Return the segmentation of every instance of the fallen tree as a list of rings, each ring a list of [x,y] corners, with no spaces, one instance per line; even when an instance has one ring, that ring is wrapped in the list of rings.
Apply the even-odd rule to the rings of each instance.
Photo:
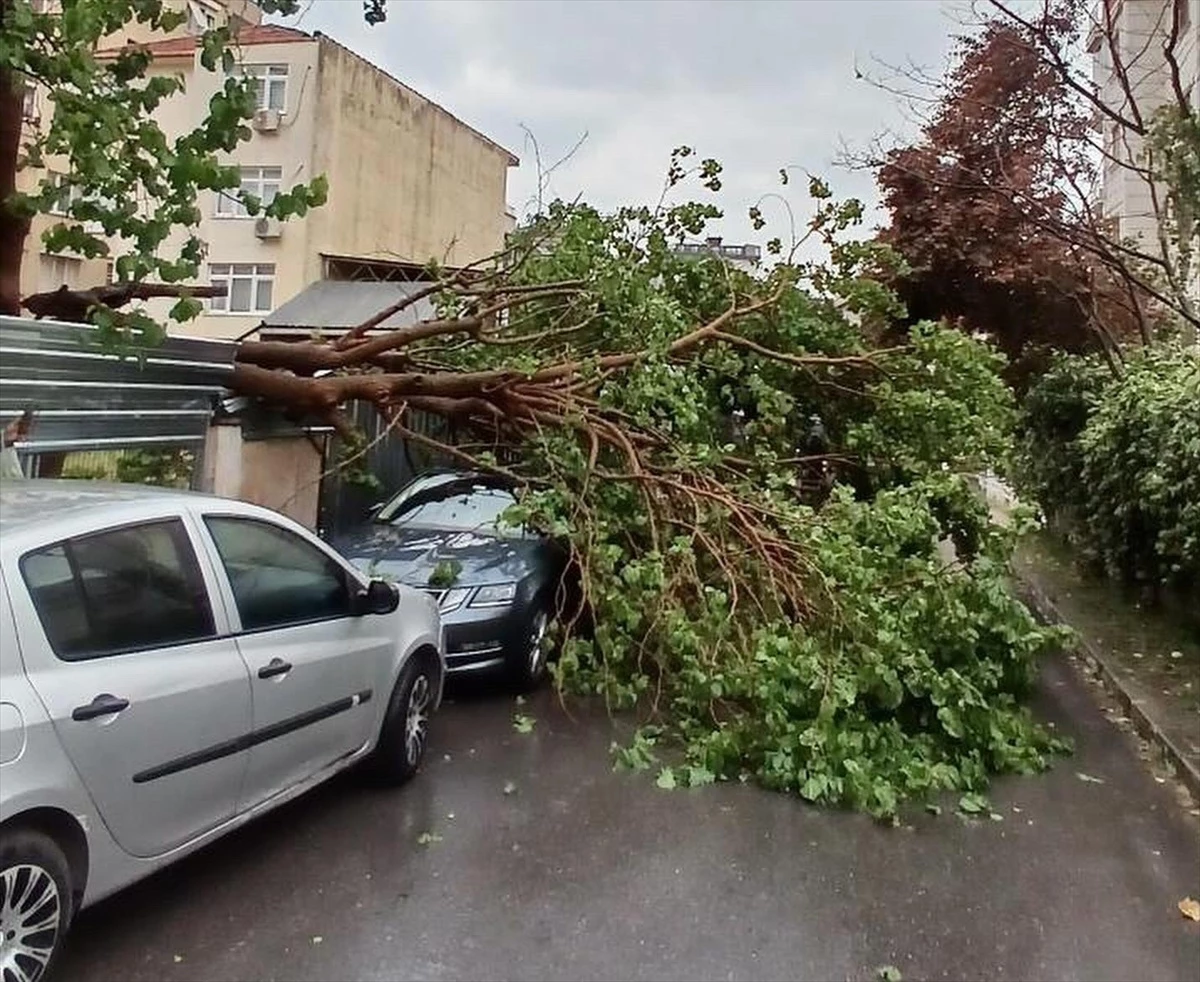
[[[647,765],[660,738],[682,751],[683,764],[662,771],[666,785],[746,777],[814,799],[892,815],[903,798],[943,789],[981,790],[994,771],[1039,769],[1056,745],[1020,708],[1039,654],[1056,640],[1008,595],[1003,576],[1012,533],[990,523],[970,476],[1003,462],[1012,418],[1012,397],[997,375],[1003,357],[958,332],[918,324],[903,345],[875,343],[896,302],[873,278],[890,258],[887,249],[839,239],[861,209],[833,203],[816,181],[817,209],[808,234],[823,237],[833,257],[828,265],[781,262],[767,276],[749,276],[716,261],[679,259],[671,246],[714,214],[707,205],[626,209],[611,214],[560,202],[516,233],[503,256],[444,275],[419,296],[434,299],[438,316],[390,331],[376,326],[419,298],[410,296],[333,342],[243,342],[233,382],[240,392],[328,419],[355,445],[344,407],[354,399],[372,404],[393,430],[463,466],[508,474],[521,491],[513,516],[570,543],[590,617],[563,608],[558,681],[565,689],[602,696],[612,707],[640,709],[647,724],[620,759]],[[418,410],[453,420],[464,440],[436,441],[411,422]],[[672,164],[673,183],[683,177],[684,147]]]
[[[897,266],[888,248],[841,238],[863,215],[857,202],[839,204],[814,180],[815,211],[806,234],[825,241],[830,261],[817,266],[781,256],[769,275],[751,277],[717,261],[681,259],[672,247],[719,215],[707,204],[627,208],[610,214],[558,202],[517,230],[501,255],[459,271],[431,268],[434,317],[393,331],[379,326],[421,298],[411,295],[330,343],[243,343],[231,379],[236,390],[292,412],[326,417],[351,449],[362,444],[345,409],[355,400],[373,405],[392,429],[462,465],[509,474],[521,493],[512,516],[569,542],[589,616],[563,609],[558,684],[640,712],[646,724],[618,757],[628,765],[649,766],[659,742],[673,747],[663,786],[744,777],[812,799],[893,815],[903,799],[946,789],[979,792],[994,772],[1040,769],[1058,746],[1021,705],[1040,654],[1055,642],[1007,592],[1004,574],[1013,532],[991,524],[970,479],[1007,458],[1013,399],[997,374],[1004,358],[963,334],[920,322],[900,342],[880,339],[901,308],[880,281]],[[200,311],[199,195],[224,192],[252,213],[287,219],[325,201],[320,177],[262,202],[239,190],[238,171],[221,158],[247,137],[255,102],[247,80],[228,76],[201,126],[170,141],[153,120],[158,105],[179,92],[180,81],[150,71],[150,54],[134,44],[100,57],[95,49],[133,19],[156,32],[178,26],[181,14],[155,0],[75,0],[70,18],[7,0],[0,30],[0,312],[89,318],[109,344],[151,345],[164,328],[131,303],[148,295],[179,295],[170,317],[183,323]],[[21,256],[33,214],[62,212],[43,234],[43,249],[111,259],[116,283],[107,288],[20,297]],[[231,27],[218,25],[199,38],[200,63],[210,71],[234,69]],[[693,172],[715,190],[721,168],[681,147],[670,165],[669,191]],[[54,156],[66,159],[64,183],[45,177],[35,189],[16,194],[18,166],[38,167]],[[55,107],[47,127],[22,127],[22,96],[28,83]],[[463,439],[439,441],[416,424],[417,412],[452,420]],[[263,0],[264,10],[295,12],[295,0]]]

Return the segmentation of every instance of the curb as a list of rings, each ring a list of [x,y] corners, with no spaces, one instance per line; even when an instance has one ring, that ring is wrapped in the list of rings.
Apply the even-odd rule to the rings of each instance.
[[[1101,653],[1085,639],[1080,638],[1073,650],[1083,661],[1120,705],[1132,722],[1137,733],[1155,747],[1198,804],[1200,804],[1200,769],[1135,701],[1118,675],[1114,672]],[[1014,578],[1023,597],[1041,621],[1052,624],[1071,626],[1044,591],[1014,571]]]

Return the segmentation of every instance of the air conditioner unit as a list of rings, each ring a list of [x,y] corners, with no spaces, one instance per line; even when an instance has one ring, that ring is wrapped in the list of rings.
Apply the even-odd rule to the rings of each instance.
[[[280,219],[265,216],[261,216],[256,219],[255,226],[255,235],[261,239],[277,239],[281,237],[282,229]]]
[[[255,113],[252,123],[254,129],[258,132],[272,132],[277,131],[280,125],[281,114],[278,109],[260,109]]]

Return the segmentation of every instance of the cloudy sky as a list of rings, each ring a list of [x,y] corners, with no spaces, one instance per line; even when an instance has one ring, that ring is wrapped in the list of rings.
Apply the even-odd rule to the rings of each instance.
[[[330,34],[517,154],[522,166],[509,172],[509,207],[524,215],[536,197],[537,165],[527,129],[537,140],[544,167],[560,159],[586,134],[583,144],[550,178],[550,196],[582,197],[601,207],[657,201],[672,148],[684,144],[725,164],[720,201],[727,218],[711,231],[730,242],[761,241],[744,216],[762,194],[780,190],[778,172],[783,165],[828,175],[837,193],[875,199],[871,176],[838,169],[834,163],[844,142],[861,148],[882,131],[912,131],[895,98],[855,78],[856,67],[877,75],[880,62],[914,64],[941,71],[957,24],[954,0],[455,0],[390,0],[387,22],[372,28],[363,23],[360,0],[311,0],[295,25]],[[802,179],[787,188],[793,208],[805,209]]]

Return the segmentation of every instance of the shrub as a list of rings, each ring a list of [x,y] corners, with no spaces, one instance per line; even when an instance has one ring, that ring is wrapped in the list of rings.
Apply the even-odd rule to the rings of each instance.
[[[1037,499],[1048,516],[1061,521],[1068,538],[1085,559],[1124,582],[1186,590],[1200,583],[1200,358],[1195,351],[1165,346],[1131,357],[1121,378],[1114,379],[1097,359],[1062,356],[1029,392],[1024,405],[1018,466],[1018,489]]]

